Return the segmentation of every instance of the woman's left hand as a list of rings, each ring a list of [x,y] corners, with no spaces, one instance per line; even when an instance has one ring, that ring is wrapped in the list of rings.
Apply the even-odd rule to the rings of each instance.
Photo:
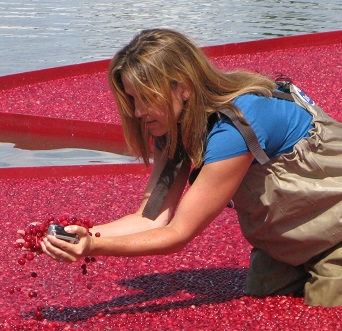
[[[56,237],[49,235],[42,240],[41,245],[42,251],[53,259],[60,262],[75,262],[85,256],[89,255],[92,239],[85,228],[80,226],[72,225],[65,227],[65,231],[70,233],[77,234],[79,238],[79,243],[75,244],[69,243],[63,240],[57,239]]]

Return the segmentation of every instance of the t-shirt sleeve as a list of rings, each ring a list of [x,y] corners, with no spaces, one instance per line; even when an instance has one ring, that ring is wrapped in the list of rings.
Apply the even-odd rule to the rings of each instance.
[[[280,100],[276,98],[268,98],[250,94],[246,94],[238,97],[234,100],[234,105],[240,109],[246,119],[250,124],[254,131],[261,147],[270,158],[275,157],[283,153],[287,153],[292,151],[294,145],[303,137],[307,137],[312,126],[312,115],[295,103],[285,100]],[[220,119],[215,123],[207,138],[207,145],[204,157],[204,163],[206,164],[231,158],[247,153],[249,150],[243,137],[228,117],[222,115]]]
[[[226,118],[216,122],[213,128],[209,134],[207,138],[207,145],[206,150],[204,156],[204,163],[206,164],[231,158],[241,155],[246,154],[249,150],[244,139],[240,133],[232,123],[230,119]]]

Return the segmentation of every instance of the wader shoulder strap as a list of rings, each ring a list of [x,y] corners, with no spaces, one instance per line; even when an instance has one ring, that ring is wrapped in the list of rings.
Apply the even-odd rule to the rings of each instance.
[[[225,110],[220,110],[220,112],[227,116],[233,123],[243,137],[249,149],[255,158],[260,164],[264,164],[269,161],[269,158],[261,147],[256,135],[254,131],[250,125],[246,125],[241,122],[238,118],[235,112],[231,110],[223,109]]]
[[[177,177],[180,170],[182,166],[186,167],[186,171],[190,172],[191,164],[190,160],[186,153],[182,143],[181,132],[181,128],[178,124],[178,134],[177,139],[178,143],[175,151],[173,159],[168,158],[155,186],[152,191],[150,196],[142,212],[142,216],[150,219],[155,220],[159,214],[163,203],[172,185]]]
[[[294,102],[295,101],[291,94],[289,93],[282,92],[276,91],[275,90],[272,94],[273,97],[280,99],[282,99]]]
[[[182,165],[187,166],[190,172],[190,162],[186,159],[178,159],[176,160],[172,159],[168,159],[156,184],[145,206],[143,211],[142,216],[154,220],[156,219],[159,213],[163,203],[173,183],[177,176]]]

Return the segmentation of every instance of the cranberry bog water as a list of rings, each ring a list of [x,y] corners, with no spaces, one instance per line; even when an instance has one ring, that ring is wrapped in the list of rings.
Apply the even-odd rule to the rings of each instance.
[[[342,308],[311,307],[304,304],[302,297],[281,296],[262,298],[247,297],[242,293],[249,262],[250,247],[241,234],[235,210],[225,209],[204,232],[179,253],[166,256],[154,256],[130,258],[88,257],[74,264],[58,263],[41,254],[28,254],[15,247],[16,231],[25,228],[31,223],[54,219],[79,221],[83,224],[99,224],[135,211],[147,181],[149,170],[138,164],[112,164],[6,167],[0,169],[1,202],[2,216],[0,230],[2,240],[0,281],[2,293],[0,299],[0,330],[241,330],[337,330],[342,327],[341,316]],[[67,137],[77,137],[75,144],[82,148],[85,140],[88,146],[96,143],[97,148],[107,149],[114,145],[117,152],[126,153],[116,107],[109,91],[106,75],[108,60],[95,63],[43,70],[36,72],[0,77],[0,121],[2,132],[19,131],[24,134],[36,134],[35,143],[29,138],[14,142],[27,149],[34,148],[47,141],[65,141]],[[332,117],[342,122],[340,105],[341,95],[342,32],[334,32],[204,48],[213,63],[222,69],[231,70],[244,68],[274,76],[281,75],[289,77]],[[37,235],[37,231],[28,234],[33,237]]]

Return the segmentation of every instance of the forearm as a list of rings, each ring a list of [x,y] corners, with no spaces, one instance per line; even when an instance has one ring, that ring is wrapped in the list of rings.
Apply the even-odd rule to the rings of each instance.
[[[146,218],[137,213],[138,214],[133,214],[127,215],[119,219],[105,224],[97,225],[90,229],[90,231],[93,235],[98,232],[102,238],[105,237],[121,236],[126,235],[142,232],[155,228],[165,225],[161,221],[157,220],[153,221]]]
[[[173,227],[162,227],[133,234],[108,237],[92,237],[88,255],[97,256],[144,256],[148,255],[171,254],[179,251],[187,244],[187,240],[182,240],[182,237],[177,229]]]

